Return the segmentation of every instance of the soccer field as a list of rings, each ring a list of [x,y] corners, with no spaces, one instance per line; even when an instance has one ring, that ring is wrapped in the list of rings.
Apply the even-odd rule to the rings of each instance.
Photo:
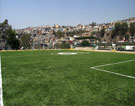
[[[4,106],[64,106],[135,106],[135,54],[106,53],[100,52],[77,51],[65,50],[45,50],[43,51],[23,51],[1,52],[0,54],[1,56],[2,76],[3,98]],[[68,53],[71,52],[71,55]]]

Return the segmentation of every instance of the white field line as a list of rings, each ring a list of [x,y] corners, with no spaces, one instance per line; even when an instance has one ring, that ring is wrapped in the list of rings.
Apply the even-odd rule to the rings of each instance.
[[[100,69],[99,68],[99,67],[109,66],[110,65],[114,65],[124,63],[130,62],[135,60],[128,60],[126,61],[125,61],[114,63],[102,65],[91,67],[93,69],[104,72],[109,73],[116,75],[125,77],[133,79],[135,79],[135,77],[131,76],[118,73],[109,71],[108,70]],[[98,67],[98,68],[97,68],[97,67]]]
[[[4,106],[3,103],[3,97],[2,84],[2,77],[1,64],[1,55],[0,58],[0,106]]]
[[[33,54],[21,56],[4,56],[6,57],[3,56],[2,58],[15,58],[13,57],[17,58],[28,57],[40,56],[51,55],[60,55],[57,53],[52,53],[50,54]],[[73,52],[78,54],[76,55],[88,54],[90,53],[84,52],[85,53],[81,52],[75,52]],[[72,52],[68,52],[69,53],[74,53]],[[66,53],[67,53],[67,52],[66,52]]]

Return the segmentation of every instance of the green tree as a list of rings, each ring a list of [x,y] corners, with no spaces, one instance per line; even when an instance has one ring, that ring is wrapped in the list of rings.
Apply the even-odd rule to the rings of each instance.
[[[120,26],[120,32],[123,37],[127,32],[128,30],[128,26],[127,23],[122,23]]]
[[[83,40],[81,43],[81,46],[86,47],[86,46],[90,46],[90,44],[87,40]]]
[[[6,32],[7,36],[7,42],[11,47],[13,49],[17,49],[15,50],[19,49],[20,45],[20,43],[18,39],[16,38],[16,34],[15,30],[10,29]]]
[[[113,39],[117,36],[121,37],[119,38],[121,39],[126,36],[124,35],[126,34],[128,30],[128,27],[127,23],[116,23],[114,29],[112,31],[111,36]]]
[[[60,30],[56,32],[56,36],[59,38],[65,37],[64,36],[64,32],[61,32]]]
[[[129,30],[130,34],[132,37],[135,36],[135,23],[131,23],[130,26]]]
[[[120,33],[121,31],[121,24],[120,23],[116,23],[115,26],[114,31],[117,37]]]
[[[15,30],[13,30],[11,26],[8,24],[8,20],[7,19],[2,23],[0,25],[0,39],[3,39],[5,43],[5,49],[7,44],[11,46],[12,49],[19,49],[20,43],[19,45],[19,41],[16,37],[16,33]]]
[[[24,49],[30,48],[31,47],[31,43],[30,36],[29,34],[26,34],[22,36],[20,40],[21,46],[25,48]]]
[[[125,34],[125,40],[128,41],[129,39],[129,34]]]
[[[102,30],[101,28],[100,35],[102,37],[104,37],[105,31],[104,27]]]
[[[93,27],[96,26],[96,22],[92,22],[91,26]]]
[[[2,23],[0,23],[0,37],[4,40],[6,41],[7,35],[7,31],[12,28],[10,27],[12,26],[8,25],[8,20],[7,19]]]
[[[114,28],[111,32],[111,38],[114,39],[117,34]]]

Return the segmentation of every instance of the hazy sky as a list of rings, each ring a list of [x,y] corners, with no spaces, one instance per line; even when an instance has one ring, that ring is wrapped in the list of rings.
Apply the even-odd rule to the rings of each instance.
[[[102,23],[115,21],[132,17],[135,17],[135,0],[1,0],[0,8],[1,10],[1,21],[7,19],[9,20],[9,24],[13,26],[13,28],[22,28],[31,26],[50,25],[58,24],[63,25],[76,25],[81,23],[82,24],[88,24],[92,22]]]

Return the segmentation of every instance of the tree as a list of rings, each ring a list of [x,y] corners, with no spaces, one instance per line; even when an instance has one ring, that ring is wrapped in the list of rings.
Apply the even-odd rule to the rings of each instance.
[[[93,27],[96,26],[96,22],[92,22],[91,26]]]
[[[24,49],[30,48],[31,46],[30,35],[28,34],[26,34],[22,36],[20,40],[21,46],[25,48]]]
[[[117,34],[114,28],[111,33],[111,38],[114,39]]]
[[[128,41],[129,41],[129,34],[125,34],[125,40]]]
[[[6,32],[7,36],[7,42],[11,47],[13,49],[17,49],[15,50],[19,49],[20,45],[19,41],[16,37],[16,33],[15,30],[10,29]]]
[[[135,23],[131,23],[130,26],[129,30],[130,34],[132,37],[135,36]]]
[[[105,31],[104,27],[102,30],[101,28],[100,35],[102,37],[104,37]]]
[[[7,35],[7,31],[12,28],[10,27],[12,26],[8,25],[8,20],[6,20],[2,23],[0,23],[0,37],[4,40],[6,41]]]
[[[127,32],[128,30],[128,26],[127,23],[122,23],[120,26],[120,32],[123,37]]]
[[[120,33],[121,29],[121,27],[120,29],[121,25],[118,21],[118,23],[115,23],[115,26],[114,31],[117,37]]]
[[[81,46],[86,47],[86,46],[90,46],[90,44],[87,40],[83,40],[81,43]]]
[[[119,23],[115,23],[115,26],[113,30],[112,31],[111,36],[113,39],[117,36],[121,37],[120,38],[120,39],[124,39],[122,38],[125,37],[125,33],[126,34],[128,30],[128,26],[127,23],[121,23],[117,22]]]
[[[60,38],[64,37],[64,32],[62,32],[59,30],[56,34],[57,37]]]
[[[0,25],[0,38],[4,40],[5,45],[5,49],[7,44],[11,46],[12,49],[19,49],[20,43],[19,45],[19,41],[16,37],[16,33],[15,30],[13,30],[11,26],[8,24],[8,20],[7,19],[2,23]]]

